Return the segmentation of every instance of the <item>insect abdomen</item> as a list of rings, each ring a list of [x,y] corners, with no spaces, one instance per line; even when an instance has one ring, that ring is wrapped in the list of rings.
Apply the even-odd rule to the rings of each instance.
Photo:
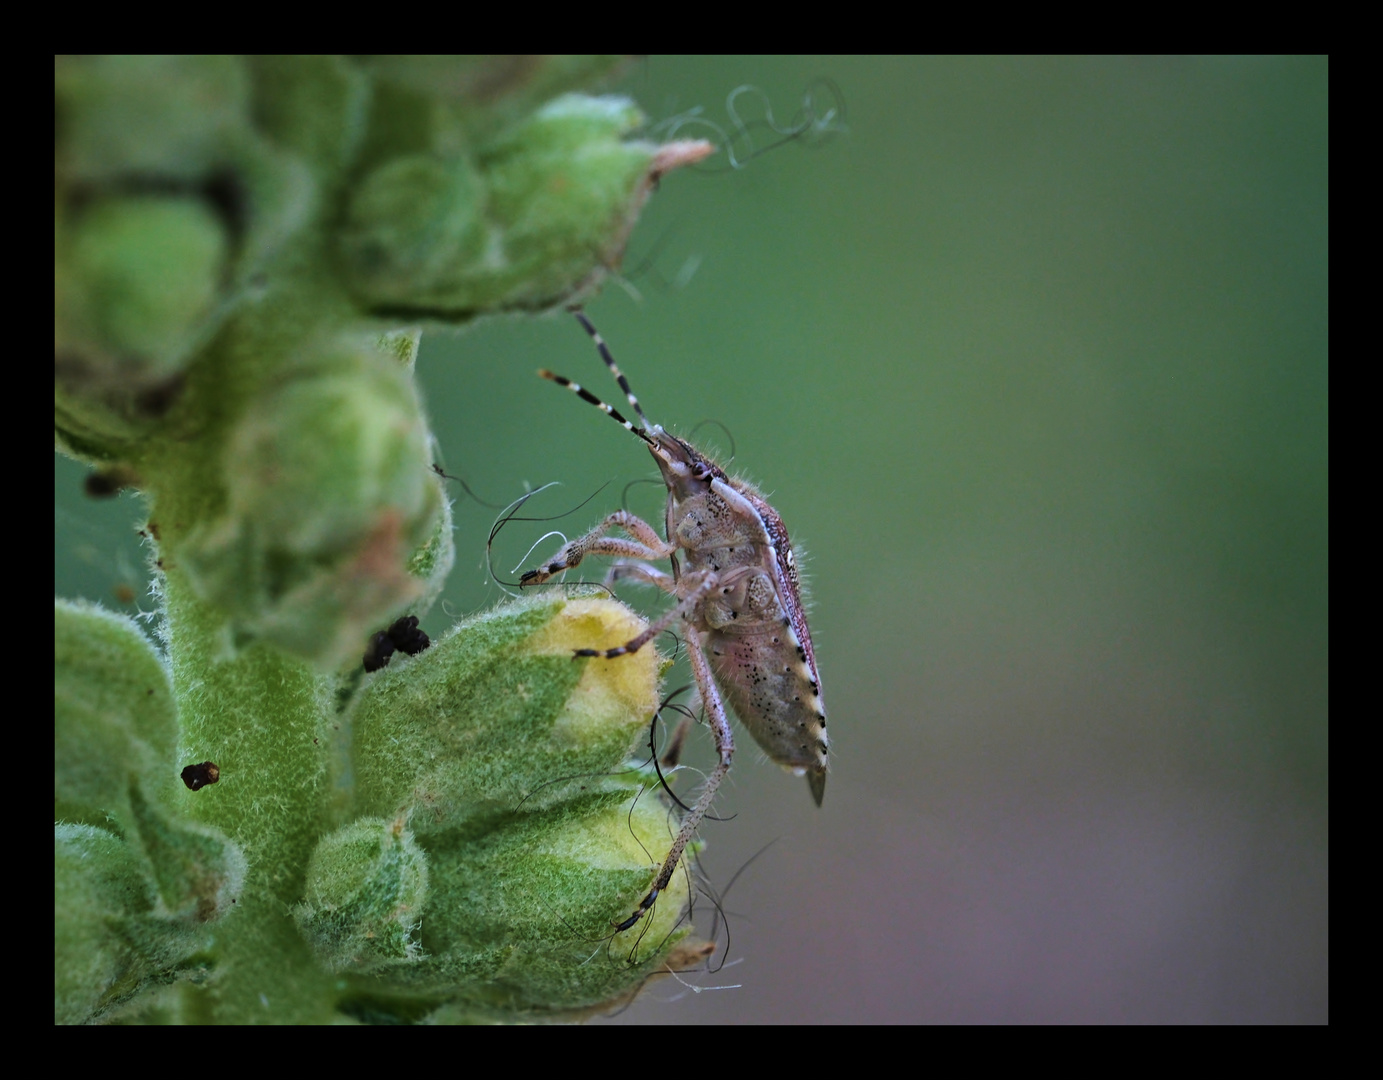
[[[787,629],[780,624],[775,629],[755,634],[739,633],[739,628],[710,631],[706,641],[717,680],[742,724],[773,761],[790,769],[822,770],[826,767],[827,747],[825,716],[818,683]]]

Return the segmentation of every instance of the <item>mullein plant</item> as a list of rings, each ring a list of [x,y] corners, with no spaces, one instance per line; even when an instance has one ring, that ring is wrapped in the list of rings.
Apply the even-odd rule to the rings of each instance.
[[[453,563],[450,513],[412,371],[422,325],[462,325],[488,312],[541,312],[588,296],[618,261],[640,208],[663,173],[712,152],[705,142],[656,144],[633,137],[644,119],[628,99],[584,94],[617,68],[617,58],[316,57],[60,57],[55,64],[55,409],[57,449],[91,466],[90,492],[141,491],[159,612],[152,641],[138,622],[88,603],[55,605],[55,1019],[59,1022],[418,1022],[579,1017],[628,999],[652,975],[693,965],[709,953],[682,921],[688,886],[683,874],[650,918],[611,938],[611,926],[635,906],[673,839],[667,812],[630,754],[657,707],[662,662],[652,648],[618,660],[573,659],[573,649],[620,645],[645,625],[621,604],[576,590],[557,590],[470,617],[430,644],[416,629]]]

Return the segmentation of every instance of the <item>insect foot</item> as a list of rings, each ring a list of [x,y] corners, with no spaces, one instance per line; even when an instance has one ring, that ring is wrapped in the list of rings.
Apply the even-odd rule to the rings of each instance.
[[[692,669],[717,750],[717,760],[696,803],[688,813],[649,891],[632,914],[615,924],[617,932],[632,928],[653,906],[672,880],[680,859],[730,767],[734,745],[727,704],[771,760],[806,778],[816,805],[824,798],[828,745],[821,684],[802,600],[794,553],[782,519],[752,485],[727,473],[692,445],[650,422],[601,336],[579,310],[573,314],[588,333],[639,421],[637,425],[579,384],[544,369],[538,373],[599,408],[645,444],[659,468],[667,493],[663,535],[628,511],[612,514],[586,535],[565,545],[550,561],[522,576],[521,585],[538,584],[592,554],[632,561],[629,573],[672,594],[675,606],[627,642],[612,649],[580,648],[575,655],[613,658],[633,654],[664,629],[676,625],[687,642]],[[647,564],[668,559],[671,574]]]

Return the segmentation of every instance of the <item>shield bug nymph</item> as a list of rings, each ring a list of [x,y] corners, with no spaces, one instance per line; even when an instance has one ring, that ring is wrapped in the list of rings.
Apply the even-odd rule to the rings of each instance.
[[[626,645],[607,650],[577,650],[577,655],[612,658],[635,652],[676,622],[688,641],[692,671],[719,756],[696,803],[682,821],[681,828],[647,895],[617,929],[629,929],[653,904],[668,882],[729,768],[734,747],[724,699],[770,759],[807,779],[814,801],[820,806],[825,786],[828,744],[819,675],[801,596],[793,550],[781,518],[753,486],[728,474],[694,447],[649,421],[602,338],[583,313],[575,312],[642,424],[638,427],[582,386],[544,369],[538,373],[601,409],[646,444],[660,471],[667,490],[664,536],[627,510],[613,513],[587,534],[564,545],[549,561],[522,576],[520,585],[535,585],[580,564],[588,554],[617,557],[612,576],[639,580],[663,589],[677,602]],[[660,559],[670,562],[671,573],[652,565]],[[619,528],[628,538],[607,535]]]

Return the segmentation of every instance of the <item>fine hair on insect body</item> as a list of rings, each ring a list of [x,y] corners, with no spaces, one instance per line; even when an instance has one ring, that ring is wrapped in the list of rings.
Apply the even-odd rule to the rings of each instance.
[[[636,652],[674,624],[685,638],[694,681],[714,740],[717,759],[696,802],[691,806],[648,893],[630,916],[615,925],[618,932],[632,927],[651,908],[668,883],[730,767],[734,746],[727,705],[771,760],[806,778],[817,806],[824,797],[828,747],[825,710],[792,547],[782,520],[752,485],[731,476],[692,445],[649,421],[601,336],[581,311],[574,311],[641,423],[637,426],[580,384],[546,370],[538,372],[606,413],[645,444],[657,464],[667,493],[664,535],[627,510],[616,511],[582,537],[566,542],[552,557],[520,577],[520,586],[538,585],[596,555],[615,557],[609,577],[637,580],[665,591],[675,605],[629,642],[608,650],[576,649],[574,655],[612,659]],[[666,560],[670,573],[653,564]]]

